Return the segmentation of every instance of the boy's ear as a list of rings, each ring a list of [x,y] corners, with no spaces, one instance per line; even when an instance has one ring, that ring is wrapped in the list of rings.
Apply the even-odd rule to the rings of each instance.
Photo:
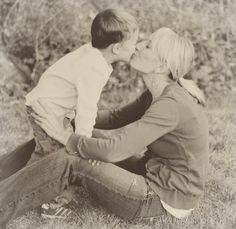
[[[112,48],[112,52],[116,55],[119,54],[121,46],[121,44],[119,43],[115,43],[117,44],[113,44]]]

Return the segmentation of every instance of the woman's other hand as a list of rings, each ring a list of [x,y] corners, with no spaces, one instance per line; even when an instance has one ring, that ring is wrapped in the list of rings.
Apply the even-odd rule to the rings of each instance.
[[[34,118],[36,123],[51,137],[58,141],[64,145],[66,145],[67,142],[72,132],[71,131],[71,130],[65,128],[65,126],[63,124],[63,120],[59,118],[58,119],[53,115],[48,112],[46,112],[52,108],[47,107],[47,104],[46,104],[41,101],[38,101],[31,105],[35,113],[32,114],[33,118]]]

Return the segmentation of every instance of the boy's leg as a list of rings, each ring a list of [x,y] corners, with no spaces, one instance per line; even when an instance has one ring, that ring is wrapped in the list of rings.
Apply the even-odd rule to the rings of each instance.
[[[27,111],[30,122],[33,129],[36,145],[35,150],[30,159],[28,163],[29,164],[30,164],[42,158],[50,153],[62,148],[64,146],[63,145],[49,136],[47,134],[39,125],[35,123],[34,119],[31,114],[33,113],[33,109],[31,107],[27,107]],[[70,189],[66,189],[61,195],[56,198],[53,202],[57,203],[55,206],[57,205],[59,207],[64,204],[66,204],[70,202],[74,197],[74,190],[72,186]],[[51,211],[49,210],[49,212],[53,212]]]
[[[57,141],[53,139],[49,136],[47,134],[39,125],[35,123],[34,119],[32,116],[33,110],[31,107],[27,107],[27,111],[28,115],[31,125],[32,126],[36,144],[35,149],[28,163],[29,164],[30,164],[40,159],[46,155],[59,149],[63,147],[63,145]]]
[[[35,141],[36,140],[32,139],[31,140],[19,146],[14,150],[0,156],[0,181],[10,176],[25,166],[30,158],[33,151],[34,151],[35,145]]]

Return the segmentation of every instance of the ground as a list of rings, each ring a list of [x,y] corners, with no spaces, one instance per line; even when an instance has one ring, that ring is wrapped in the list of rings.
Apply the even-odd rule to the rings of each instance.
[[[236,90],[230,90],[227,95],[221,95],[213,96],[208,99],[207,110],[209,119],[210,131],[210,151],[208,175],[204,195],[201,199],[199,205],[188,218],[182,220],[178,220],[170,216],[161,217],[152,221],[140,222],[126,222],[107,212],[96,204],[82,189],[78,193],[78,197],[79,207],[77,211],[78,216],[74,221],[42,220],[33,211],[9,223],[8,229],[43,228],[58,228],[56,229],[68,228],[72,229],[79,228],[87,229],[92,228],[131,228],[135,229],[168,228],[182,229],[197,228],[231,229],[236,228],[236,157],[235,153],[236,147],[236,143],[235,139],[236,133],[236,114],[235,110],[236,94]],[[0,137],[0,154],[3,154],[14,149],[18,145],[24,142],[32,137],[32,131],[28,122],[24,106],[24,100],[21,95],[24,85],[19,77],[19,73],[1,51],[0,56]]]

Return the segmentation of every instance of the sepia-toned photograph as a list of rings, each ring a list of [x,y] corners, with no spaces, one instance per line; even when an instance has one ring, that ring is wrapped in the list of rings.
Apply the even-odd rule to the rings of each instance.
[[[190,229],[236,229],[236,22],[236,0],[42,0],[0,0],[0,229]]]

